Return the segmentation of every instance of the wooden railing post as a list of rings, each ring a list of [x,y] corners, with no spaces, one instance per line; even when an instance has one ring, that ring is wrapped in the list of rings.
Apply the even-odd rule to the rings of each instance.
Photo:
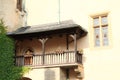
[[[80,52],[75,53],[75,51],[65,51],[67,52],[60,53],[56,54],[58,53],[53,53],[41,55],[41,54],[38,55],[34,55],[33,58],[33,65],[31,66],[39,66],[44,64],[49,65],[55,65],[66,64],[77,63],[75,62],[82,64],[82,54],[78,53]],[[23,66],[24,64],[24,57],[22,56],[18,56],[14,58],[16,58],[16,65],[19,66]]]

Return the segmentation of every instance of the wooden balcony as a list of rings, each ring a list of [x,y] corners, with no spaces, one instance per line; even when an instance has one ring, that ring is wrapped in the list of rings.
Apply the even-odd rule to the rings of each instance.
[[[59,52],[55,53],[51,53],[42,55],[28,55],[30,56],[26,55],[22,56],[17,56],[15,57],[16,61],[16,65],[19,66],[29,66],[34,67],[39,66],[40,67],[45,66],[49,66],[47,67],[56,65],[59,66],[65,65],[76,64],[82,64],[82,54],[77,51],[78,52],[72,51],[64,51],[66,52],[61,52],[57,53]]]

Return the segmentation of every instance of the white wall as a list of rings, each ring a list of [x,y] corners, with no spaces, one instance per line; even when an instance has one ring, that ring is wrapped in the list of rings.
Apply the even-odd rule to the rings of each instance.
[[[0,19],[3,19],[4,22],[7,27],[7,28],[9,32],[14,30],[19,27],[23,25],[20,24],[22,24],[22,20],[21,22],[22,18],[19,11],[17,11],[16,6],[16,1],[18,0],[0,0]]]
[[[120,1],[118,0],[61,0],[61,20],[65,20],[70,19],[74,20],[75,22],[79,24],[83,27],[88,31],[88,35],[84,38],[78,41],[79,49],[84,48],[84,69],[85,73],[84,76],[84,80],[120,80],[119,73],[120,75],[120,57],[119,59],[120,53],[119,49],[120,39],[119,34],[120,30],[119,26],[120,26],[119,22],[120,16],[120,8],[119,10]],[[28,24],[31,25],[36,25],[45,23],[49,23],[58,21],[58,4],[57,0],[51,0],[53,1],[45,0],[30,0],[32,1],[27,0],[28,18]],[[90,34],[91,22],[90,16],[96,14],[106,13],[107,12],[109,13],[110,29],[110,41],[111,45],[109,47],[105,48],[101,48],[97,49],[93,47],[92,49],[90,45],[94,43],[90,41],[91,37],[92,34]]]
[[[58,67],[54,68],[39,68],[33,69],[23,76],[26,77],[27,77],[33,80],[60,80],[60,68]]]
[[[42,23],[42,24],[47,22],[48,23],[55,22],[57,20],[58,16],[57,12],[58,14],[58,1],[56,0],[51,0],[53,1],[49,0],[43,0],[45,1],[41,0],[26,0],[26,9],[28,12],[28,25],[37,25]]]

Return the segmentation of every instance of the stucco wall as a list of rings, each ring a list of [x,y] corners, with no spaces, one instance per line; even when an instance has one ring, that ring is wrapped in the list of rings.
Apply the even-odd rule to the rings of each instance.
[[[48,41],[46,43],[46,52],[50,52],[61,51],[66,51],[66,36],[64,35],[60,36],[58,35],[56,36],[51,37],[53,38],[48,39]]]
[[[27,39],[19,40],[16,45],[16,51],[17,55],[24,55],[26,50],[28,49],[32,49],[35,55],[36,54],[42,54],[42,44],[39,39],[34,38],[32,39]],[[45,44],[45,52],[46,54],[51,53],[55,53],[61,51],[66,51],[67,49],[66,39],[66,35],[58,36],[60,35],[54,35],[56,36],[52,36],[52,38],[48,38],[48,39]],[[69,49],[70,51],[74,51],[74,42],[73,40],[70,44],[69,42]],[[70,36],[69,38],[71,39]]]
[[[8,32],[10,32],[17,29],[17,28],[22,26],[22,18],[24,17],[21,16],[21,12],[19,12],[16,8],[16,1],[18,0],[0,0],[0,19],[3,19],[4,22],[7,27]]]
[[[43,68],[33,69],[23,76],[26,77],[31,78],[33,80],[60,80],[60,68],[58,67],[54,67],[56,68]]]
[[[119,25],[120,13],[120,8],[119,10],[120,1],[118,0],[60,0],[61,4],[61,16],[60,14],[61,20],[71,19],[73,20],[78,24],[79,24],[83,27],[88,31],[88,35],[85,37],[79,40],[78,45],[78,49],[79,49],[83,48],[84,52],[84,56],[83,60],[85,74],[84,75],[84,79],[82,80],[119,80],[120,78],[119,76],[120,72],[120,68],[119,70],[120,64],[119,65],[120,61],[119,55],[120,56],[119,46],[120,42],[119,31],[120,27],[119,29],[120,23]],[[54,3],[54,0],[49,2],[48,0],[45,0],[45,2],[39,0],[40,2],[39,4],[37,0],[33,3],[31,1],[31,3],[26,5],[28,5],[29,16],[28,14],[29,19],[28,22],[30,25],[34,25],[42,23],[47,23],[51,22],[58,21],[58,9],[57,5],[58,5],[56,1]],[[110,23],[109,27],[110,35],[109,33],[110,39],[110,46],[106,47],[95,48],[91,45],[93,45],[92,37],[91,39],[92,34],[91,29],[91,15],[101,14],[102,13],[106,13],[106,11],[109,15],[109,23]],[[37,2],[39,6],[41,2],[42,6],[37,7],[33,7],[30,5],[35,5]],[[46,4],[44,7],[43,4]],[[49,6],[52,5],[52,7]],[[42,19],[42,20],[39,19],[43,18]],[[33,1],[35,0],[31,0]],[[50,11],[50,15],[49,13]],[[31,19],[32,17],[32,21]],[[50,5],[47,5],[48,4]]]
[[[24,55],[26,50],[28,49],[32,49],[35,55],[36,54],[41,54],[42,52],[42,46],[39,40],[38,39],[34,39],[30,40],[31,39],[26,39],[18,42],[17,42],[16,46],[17,44],[16,51],[17,51],[16,54],[19,55]]]

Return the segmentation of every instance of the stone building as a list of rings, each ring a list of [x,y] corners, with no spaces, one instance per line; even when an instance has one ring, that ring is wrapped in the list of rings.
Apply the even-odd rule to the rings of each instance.
[[[9,32],[13,31],[22,26],[25,26],[26,13],[25,9],[23,5],[24,5],[24,1],[23,3],[22,0],[0,0],[0,19],[2,19],[7,27],[8,32]]]
[[[30,0],[32,1],[26,0],[26,7],[28,11],[28,15],[27,22],[29,26],[23,27],[20,28],[15,31],[10,33],[9,36],[12,36],[16,41],[16,65],[19,66],[28,66],[32,68],[33,69],[23,76],[24,77],[34,80],[89,80],[119,80],[120,68],[119,70],[120,64],[119,65],[120,61],[119,55],[120,56],[119,46],[120,42],[119,31],[120,27],[119,29],[120,8],[119,10],[120,1],[118,0],[63,0],[51,0],[53,1],[45,0]]]
[[[27,66],[32,68],[32,70],[27,74],[25,74],[25,77],[31,78],[33,80],[41,79],[42,80],[57,80],[76,79],[82,79],[84,74],[82,60],[82,51],[79,51],[77,47],[80,45],[77,45],[78,40],[87,35],[87,31],[86,31],[79,25],[70,20],[67,21],[63,21],[58,24],[58,23],[47,24],[35,26],[28,26],[20,28],[14,32],[10,33],[9,36],[12,36],[16,41],[16,58],[15,56],[17,66]]]

